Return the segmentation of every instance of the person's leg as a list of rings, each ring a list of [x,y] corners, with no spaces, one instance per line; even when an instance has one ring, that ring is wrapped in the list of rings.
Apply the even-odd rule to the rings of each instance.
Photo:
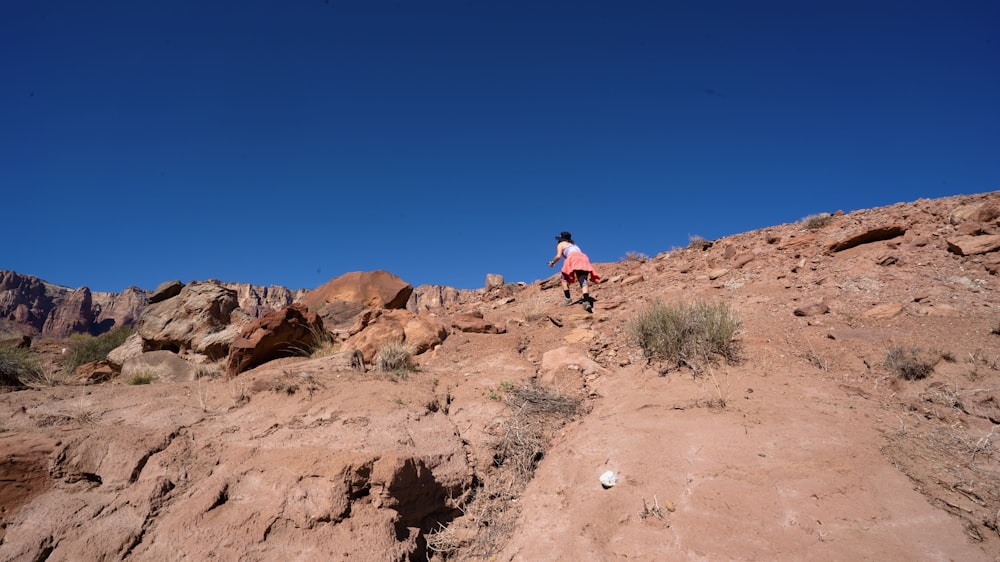
[[[588,312],[592,312],[592,302],[590,298],[588,288],[589,272],[585,271],[577,271],[576,273],[583,295],[582,299],[584,308]]]
[[[569,280],[566,274],[562,274],[561,281],[563,292],[565,299],[563,304],[568,305],[572,303],[569,286]]]

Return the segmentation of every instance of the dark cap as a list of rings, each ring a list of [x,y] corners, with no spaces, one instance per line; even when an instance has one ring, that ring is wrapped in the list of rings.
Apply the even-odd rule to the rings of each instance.
[[[570,232],[562,231],[559,236],[555,237],[557,241],[570,241],[572,240],[572,236]]]

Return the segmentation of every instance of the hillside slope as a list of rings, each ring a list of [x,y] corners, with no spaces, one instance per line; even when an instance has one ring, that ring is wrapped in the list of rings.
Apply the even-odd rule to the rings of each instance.
[[[485,293],[480,300],[427,311],[452,331],[440,347],[416,357],[419,368],[410,374],[344,371],[323,357],[281,359],[228,380],[48,387],[0,394],[0,450],[5,451],[0,560],[343,560],[620,560],[1000,560],[1000,430],[1000,299],[997,280],[1000,192],[904,203],[749,232],[644,258],[595,265],[606,282],[594,287],[595,313],[565,306],[553,280]],[[633,320],[654,302],[692,302],[726,302],[742,318],[740,361],[679,366],[647,361],[628,333]],[[500,334],[455,330],[455,317],[478,314]],[[904,379],[894,357],[931,366],[924,378]],[[610,470],[618,482],[607,488],[598,479]]]

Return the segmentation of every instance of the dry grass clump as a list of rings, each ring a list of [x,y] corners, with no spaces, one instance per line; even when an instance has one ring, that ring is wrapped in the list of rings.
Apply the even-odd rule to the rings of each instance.
[[[804,228],[808,230],[813,230],[821,228],[831,222],[833,215],[829,213],[817,213],[806,217],[801,220],[801,223]]]
[[[47,378],[35,352],[29,349],[24,349],[11,345],[0,345],[0,386],[18,388],[30,385],[43,383]]]
[[[928,376],[934,370],[935,362],[928,359],[922,355],[920,349],[915,347],[907,348],[897,346],[892,348],[887,352],[883,363],[886,369],[900,377],[907,380],[919,380]]]
[[[514,532],[518,513],[516,501],[532,477],[537,464],[545,454],[545,448],[554,430],[579,411],[581,403],[579,399],[536,384],[519,386],[501,385],[511,414],[498,424],[492,449],[494,453],[490,469],[479,476],[479,485],[471,499],[462,509],[463,516],[427,536],[428,548],[433,555],[428,560],[455,560],[488,559],[502,549]]]
[[[520,311],[524,316],[526,321],[531,322],[547,317],[547,303],[540,297],[536,296],[526,299],[520,303]]]
[[[157,377],[155,373],[151,372],[138,372],[124,380],[125,384],[132,385],[143,385],[152,383]]]
[[[377,352],[374,359],[376,371],[400,374],[406,373],[413,370],[413,353],[409,346],[403,343],[397,342],[391,342],[382,346]]]
[[[678,366],[686,365],[697,371],[702,363],[711,362],[720,357],[731,362],[739,361],[740,345],[735,338],[743,323],[734,309],[724,302],[709,303],[702,301],[668,304],[656,300],[647,309],[636,316],[629,325],[630,338],[643,349],[647,359],[667,361]]]
[[[325,357],[333,354],[338,351],[338,347],[336,339],[334,335],[324,328],[314,326],[310,326],[308,336],[298,343],[291,345],[290,349],[291,353],[297,356],[308,357]]]
[[[695,234],[693,235],[689,235],[689,242],[687,246],[688,249],[705,250],[712,247],[713,243],[707,240],[703,237],[699,235]]]
[[[621,261],[628,262],[637,262],[641,263],[645,262],[649,259],[647,255],[643,253],[635,251],[627,251],[625,255]]]

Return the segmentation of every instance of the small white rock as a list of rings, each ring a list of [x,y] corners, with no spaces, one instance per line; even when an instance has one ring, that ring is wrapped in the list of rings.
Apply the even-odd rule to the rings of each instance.
[[[600,476],[600,482],[604,488],[609,488],[615,486],[617,482],[618,478],[615,472],[611,471],[607,471]]]

